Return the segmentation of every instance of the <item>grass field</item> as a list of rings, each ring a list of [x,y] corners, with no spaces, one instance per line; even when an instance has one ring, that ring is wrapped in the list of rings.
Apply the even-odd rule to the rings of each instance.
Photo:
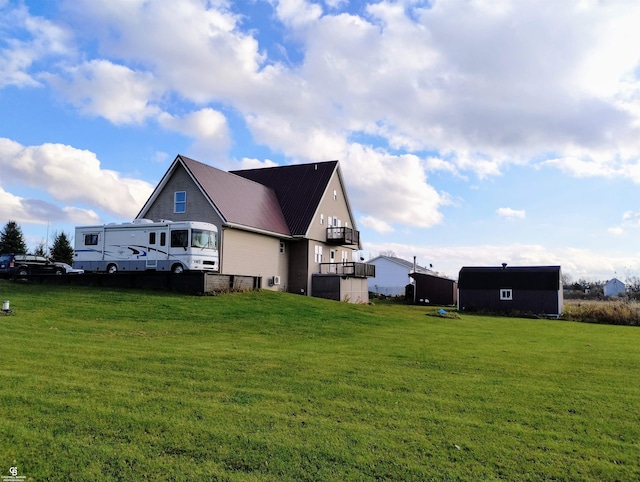
[[[10,300],[13,316],[0,316],[0,475],[15,467],[29,480],[169,480],[290,481],[395,480],[567,480],[640,481],[640,329],[636,327],[463,315],[458,318],[441,318],[430,308],[394,304],[354,305],[273,292],[196,297],[162,293],[53,286],[0,281],[0,300]]]

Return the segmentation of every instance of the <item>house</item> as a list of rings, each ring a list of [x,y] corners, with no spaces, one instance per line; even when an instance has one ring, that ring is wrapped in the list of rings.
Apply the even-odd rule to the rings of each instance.
[[[415,272],[425,273],[430,271],[428,269],[401,258],[393,256],[380,255],[369,260],[368,263],[375,266],[375,278],[368,279],[368,288],[369,292],[381,295],[390,296],[404,296],[407,285],[413,282],[410,273]]]
[[[459,271],[458,286],[458,310],[485,310],[491,312],[530,312],[536,314],[559,316],[563,310],[563,294],[561,272],[561,266],[508,267],[505,263],[500,267],[464,267]]]
[[[435,305],[456,305],[458,296],[458,283],[454,280],[439,275],[431,271],[421,272],[416,271],[409,275],[415,282],[413,297],[413,301],[417,303],[423,303]]]
[[[262,288],[357,302],[368,302],[367,277],[375,275],[375,267],[356,261],[356,253],[361,247],[359,235],[349,202],[338,161],[333,161],[227,172],[181,155],[178,155],[138,214],[137,219],[206,221],[217,226],[219,234],[219,273],[254,276],[262,278]]]
[[[603,289],[605,297],[612,297],[624,295],[626,289],[626,285],[621,281],[615,278],[614,278],[607,281],[604,285]]]

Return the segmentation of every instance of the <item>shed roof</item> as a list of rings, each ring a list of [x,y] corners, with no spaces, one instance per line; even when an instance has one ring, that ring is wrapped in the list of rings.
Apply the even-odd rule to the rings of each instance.
[[[529,290],[561,290],[561,266],[525,266],[523,267],[462,267],[459,273],[458,283],[459,289],[502,289],[507,288]]]

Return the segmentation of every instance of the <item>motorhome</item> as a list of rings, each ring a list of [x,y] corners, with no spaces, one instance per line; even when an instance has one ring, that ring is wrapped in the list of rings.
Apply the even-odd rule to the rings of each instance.
[[[148,219],[136,219],[132,223],[112,224],[76,227],[75,231],[73,267],[83,269],[87,272],[100,272],[115,273],[119,271],[141,271],[150,270],[180,273],[187,270],[219,271],[218,242],[218,231],[215,225],[203,222],[189,221],[172,222],[168,221],[155,222]]]

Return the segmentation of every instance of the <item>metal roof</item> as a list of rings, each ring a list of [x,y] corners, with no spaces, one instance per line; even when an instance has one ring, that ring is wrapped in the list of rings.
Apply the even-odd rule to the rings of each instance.
[[[529,290],[557,290],[561,289],[561,282],[560,278],[561,266],[535,266],[513,267],[505,266],[507,267],[462,267],[459,273],[458,283],[459,289],[502,289],[507,288]]]
[[[227,223],[235,224],[263,231],[289,236],[291,233],[284,217],[274,189],[246,178],[213,167],[181,155],[179,159],[195,181],[209,198]]]
[[[305,235],[326,190],[329,182],[339,161],[327,161],[323,162],[265,168],[230,171],[234,175],[257,182],[274,190],[282,212],[292,235]]]

